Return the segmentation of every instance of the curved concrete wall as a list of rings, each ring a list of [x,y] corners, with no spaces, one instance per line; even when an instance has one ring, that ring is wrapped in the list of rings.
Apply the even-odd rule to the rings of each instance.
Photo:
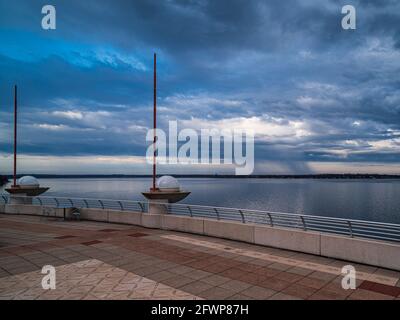
[[[326,234],[321,234],[321,255],[339,259],[353,261],[391,269],[400,270],[400,245],[393,243],[363,239],[346,237]]]
[[[305,252],[317,255],[321,255],[321,249],[320,240],[321,234],[317,232],[306,231],[291,229],[281,228],[266,226],[256,226],[254,233],[255,243],[268,246],[273,247],[297,251]]]

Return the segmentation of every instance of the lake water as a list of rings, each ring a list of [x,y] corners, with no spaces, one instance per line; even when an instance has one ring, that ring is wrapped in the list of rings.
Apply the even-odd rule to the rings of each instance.
[[[298,213],[385,222],[400,223],[400,180],[332,180],[296,179],[224,179],[220,178],[210,179],[200,178],[196,179],[180,178],[181,188],[193,192],[183,203],[275,211],[280,212]],[[41,185],[52,187],[45,195],[50,196],[56,196],[79,197],[128,200],[144,200],[141,192],[148,189],[152,183],[150,178],[128,178],[122,179],[104,178],[94,179],[41,179]]]

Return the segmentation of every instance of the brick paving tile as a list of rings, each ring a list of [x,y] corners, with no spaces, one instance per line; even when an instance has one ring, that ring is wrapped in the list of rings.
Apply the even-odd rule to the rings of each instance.
[[[269,289],[268,289],[261,287],[256,286],[252,286],[240,292],[240,294],[248,296],[257,300],[263,300],[268,298],[272,296],[276,293],[276,291]]]
[[[210,289],[215,287],[214,285],[208,284],[204,282],[199,281],[197,282],[193,282],[188,284],[181,287],[180,290],[196,295],[198,295],[203,292]]]
[[[212,284],[218,286],[222,285],[222,284],[227,282],[231,280],[231,279],[224,277],[223,277],[219,275],[211,275],[207,277],[201,279],[201,282],[206,282],[204,283]]]
[[[168,271],[159,271],[161,272],[154,273],[147,277],[153,280],[158,282],[162,282],[164,280],[169,279],[176,276],[176,274]]]
[[[253,273],[249,273],[243,275],[238,278],[237,279],[241,281],[246,282],[253,285],[257,285],[261,283],[267,279],[269,279],[268,277],[261,275]]]
[[[312,295],[318,290],[313,288],[303,286],[295,283],[296,284],[292,284],[288,287],[284,288],[281,292],[285,294],[289,295],[303,299],[306,299]]]
[[[169,278],[164,280],[163,283],[175,288],[179,288],[187,284],[194,282],[195,280],[191,278],[184,276],[174,276],[176,277]]]
[[[134,269],[135,272],[133,272],[142,276],[149,276],[153,274],[155,274],[163,270],[155,266],[145,266],[147,267],[142,267]]]
[[[269,264],[268,268],[273,269],[275,269],[281,271],[285,271],[291,268],[293,266],[282,263],[274,263],[270,265]]]
[[[357,289],[347,298],[350,300],[390,300],[394,299],[392,296],[386,295],[379,293],[367,290],[361,289]]]
[[[317,291],[308,298],[310,300],[343,300],[347,298],[351,293],[351,292],[346,293],[342,292],[328,290],[328,289],[323,288]]]
[[[267,277],[272,277],[282,272],[281,270],[273,269],[272,269],[268,267],[263,267],[261,268],[256,270],[254,273],[257,274]]]
[[[283,280],[292,283],[296,282],[304,278],[304,276],[288,272],[282,272],[275,275],[274,279],[275,278],[281,280]]]
[[[340,283],[332,282],[330,283],[329,283],[319,290],[329,291],[337,294],[344,297],[344,298],[348,296],[352,293],[353,290],[347,290],[343,289]]]
[[[265,288],[273,289],[274,290],[279,292],[288,287],[292,284],[291,283],[286,281],[273,278],[268,278],[268,279],[260,283],[259,285]]]
[[[244,256],[239,256],[233,259],[236,261],[245,262],[249,262],[256,259],[253,259],[255,258]]]
[[[80,294],[84,293],[85,294],[92,290],[93,288],[93,286],[91,285],[78,285],[76,286],[75,286],[68,291],[69,294]]]
[[[251,284],[237,280],[231,280],[227,282],[222,283],[224,284],[219,285],[219,287],[230,290],[239,292],[248,288],[251,287]]]
[[[222,272],[219,273],[219,275],[229,278],[234,279],[239,279],[244,275],[249,274],[244,271],[240,269],[233,268],[222,271]]]
[[[317,279],[306,277],[303,278],[296,283],[304,286],[309,287],[316,289],[320,289],[328,283],[328,281]]]
[[[195,280],[199,280],[209,276],[210,274],[211,273],[200,270],[197,270],[190,272],[185,275],[190,278]]]
[[[209,289],[198,294],[198,296],[199,296],[205,299],[212,300],[228,299],[234,295],[236,294],[236,292],[231,290],[218,287],[213,287]]]
[[[359,287],[360,289],[364,289],[391,296],[396,297],[400,296],[400,288],[394,286],[390,286],[378,283],[376,283],[369,281],[363,281]]]
[[[307,276],[310,278],[316,279],[324,281],[331,281],[337,277],[337,275],[319,271],[316,271]]]
[[[269,298],[269,300],[303,300],[303,299],[293,296],[285,294],[281,292],[279,292]]]
[[[193,268],[192,268],[185,266],[180,266],[178,265],[177,267],[169,269],[170,272],[183,275],[184,274],[186,274],[193,271]]]
[[[244,295],[240,293],[239,293],[237,294],[236,294],[230,297],[229,299],[232,300],[254,300],[254,298]]]
[[[261,268],[262,268],[262,266],[246,263],[241,263],[243,264],[236,265],[235,268],[241,270],[245,272],[250,272],[254,273]]]
[[[387,269],[377,268],[374,273],[374,275],[377,275],[391,277],[400,278],[400,271],[389,270]]]

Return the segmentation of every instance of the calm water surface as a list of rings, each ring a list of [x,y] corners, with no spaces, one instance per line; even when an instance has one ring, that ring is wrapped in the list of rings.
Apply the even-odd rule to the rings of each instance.
[[[179,180],[183,189],[193,192],[183,203],[265,210],[283,212],[298,213],[396,223],[400,223],[400,180],[323,180],[301,179],[180,179]],[[113,179],[109,178],[96,179],[41,179],[42,186],[48,186],[52,188],[44,195],[53,196],[84,197],[129,200],[144,200],[141,192],[149,188],[151,180],[147,178]]]

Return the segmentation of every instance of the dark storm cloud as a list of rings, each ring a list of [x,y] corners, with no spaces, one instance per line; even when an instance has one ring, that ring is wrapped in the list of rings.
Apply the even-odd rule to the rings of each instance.
[[[23,151],[33,154],[103,154],[112,155],[125,154],[144,155],[146,129],[151,123],[152,83],[152,52],[159,52],[159,87],[160,125],[165,128],[167,120],[208,121],[221,125],[225,119],[258,119],[261,128],[275,125],[276,120],[291,133],[284,137],[262,133],[257,138],[256,155],[258,159],[337,161],[396,161],[400,127],[400,5],[398,1],[307,1],[182,0],[158,1],[154,0],[116,1],[51,1],[57,7],[57,31],[43,31],[40,26],[42,1],[0,1],[0,41],[0,95],[3,99],[0,122],[7,134],[1,140],[2,149],[10,149],[11,85],[17,82],[21,88],[21,117],[26,139],[20,144]],[[351,3],[357,8],[357,31],[346,31],[341,28],[341,7]]]

